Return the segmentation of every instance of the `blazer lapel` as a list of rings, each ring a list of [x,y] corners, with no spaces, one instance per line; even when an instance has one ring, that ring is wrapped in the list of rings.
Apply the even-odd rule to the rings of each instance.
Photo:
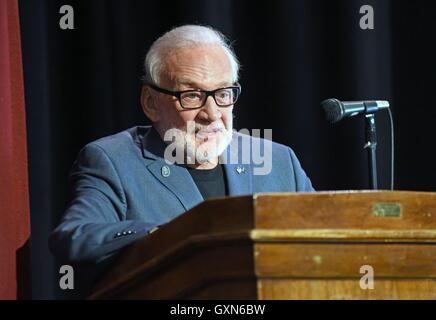
[[[242,163],[242,148],[239,147],[239,135],[234,134],[230,145],[223,154],[220,158],[220,162],[224,164],[225,173],[227,178],[227,181],[229,196],[234,196],[241,195],[252,194],[253,190],[252,183],[252,167],[250,163]]]
[[[181,166],[166,163],[164,156],[166,145],[154,128],[150,127],[149,131],[144,136],[142,142],[143,155],[144,157],[152,160],[150,164],[147,165],[148,170],[165,186],[178,198],[186,210],[188,210],[204,200],[201,194],[187,169]]]
[[[167,164],[163,159],[158,159],[149,164],[148,168],[152,174],[178,198],[186,210],[188,210],[204,200],[194,181],[186,168],[176,165]]]

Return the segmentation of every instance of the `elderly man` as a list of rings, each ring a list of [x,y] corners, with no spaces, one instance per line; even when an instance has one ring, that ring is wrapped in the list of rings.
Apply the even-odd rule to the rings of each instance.
[[[51,250],[63,261],[70,263],[86,263],[96,264],[117,253],[120,249],[145,236],[158,226],[166,223],[208,198],[240,195],[258,192],[280,192],[313,191],[312,185],[292,150],[288,147],[271,142],[271,170],[266,174],[254,174],[254,164],[250,162],[221,161],[228,152],[242,153],[244,142],[263,144],[265,140],[233,132],[232,112],[241,90],[238,80],[238,62],[232,49],[220,33],[208,27],[189,25],[173,29],[154,42],[146,56],[145,65],[146,75],[141,97],[143,111],[152,123],[152,127],[135,127],[88,144],[80,153],[71,173],[72,199],[59,225],[53,232],[50,239]],[[166,159],[181,151],[183,155],[175,163]]]

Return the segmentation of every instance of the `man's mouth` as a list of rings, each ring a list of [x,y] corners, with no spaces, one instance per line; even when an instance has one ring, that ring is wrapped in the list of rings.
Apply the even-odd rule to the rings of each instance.
[[[212,138],[214,138],[223,131],[222,130],[221,128],[214,128],[212,129],[202,129],[196,132],[196,139],[200,140],[204,140],[206,141]]]

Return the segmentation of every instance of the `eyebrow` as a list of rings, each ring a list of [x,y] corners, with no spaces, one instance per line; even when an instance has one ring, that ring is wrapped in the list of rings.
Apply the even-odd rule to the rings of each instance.
[[[190,81],[184,81],[182,80],[177,82],[179,86],[180,85],[184,85],[192,87],[199,90],[203,90],[205,89],[201,89],[201,85],[199,83]],[[226,81],[219,83],[217,86],[217,88],[232,86],[234,84],[230,82],[230,83]]]

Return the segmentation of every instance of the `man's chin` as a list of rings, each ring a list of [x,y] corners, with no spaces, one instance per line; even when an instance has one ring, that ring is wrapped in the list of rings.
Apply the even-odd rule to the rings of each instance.
[[[204,142],[200,144],[197,144],[196,149],[196,153],[199,154],[203,155],[203,157],[207,158],[211,157],[212,158],[218,156],[217,154],[218,152],[218,148],[216,144],[212,141],[207,141],[209,142]]]

